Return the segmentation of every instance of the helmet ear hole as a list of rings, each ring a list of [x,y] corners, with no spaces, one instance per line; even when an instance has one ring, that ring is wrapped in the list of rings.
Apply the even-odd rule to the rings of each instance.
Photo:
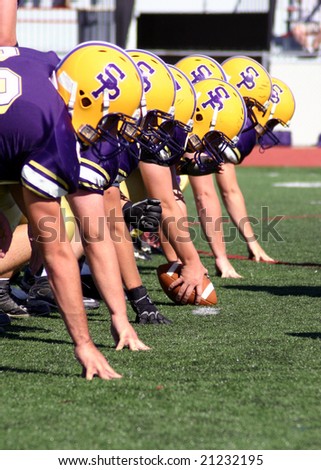
[[[88,97],[85,97],[81,99],[81,103],[83,107],[83,108],[87,108],[91,106],[92,102],[91,101]]]
[[[203,117],[202,114],[198,113],[195,115],[195,121],[199,122],[203,121]]]
[[[80,102],[83,108],[88,108],[92,104],[91,100],[87,97],[85,96],[85,92],[83,90],[79,90],[80,100]]]

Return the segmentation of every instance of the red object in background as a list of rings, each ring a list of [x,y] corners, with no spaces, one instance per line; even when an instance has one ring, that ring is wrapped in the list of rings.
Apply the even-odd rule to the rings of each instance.
[[[286,166],[293,167],[321,167],[321,147],[279,147],[277,146],[262,152],[258,146],[256,146],[248,157],[245,158],[241,165],[242,166],[251,166],[274,167]]]

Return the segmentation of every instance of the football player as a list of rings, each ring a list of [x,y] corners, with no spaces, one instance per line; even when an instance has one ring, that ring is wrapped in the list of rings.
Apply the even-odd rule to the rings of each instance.
[[[79,198],[73,197],[73,207],[77,214],[82,216],[81,222],[85,224],[82,208],[86,208],[86,194],[79,193],[80,168],[76,150],[74,133],[65,106],[52,84],[48,79],[60,59],[53,53],[46,54],[27,49],[7,48],[3,51],[2,61],[5,66],[1,69],[8,86],[5,90],[8,99],[3,101],[1,119],[1,145],[3,146],[1,162],[1,179],[20,182],[16,186],[15,197],[27,215],[32,230],[32,234],[44,260],[50,283],[69,332],[75,344],[75,355],[83,365],[86,378],[90,379],[96,374],[106,379],[120,376],[110,367],[106,360],[95,347],[90,339],[83,305],[79,303],[80,286],[77,262],[71,251],[69,242],[64,235],[64,225],[61,221],[59,199],[64,194],[78,191]],[[125,344],[132,349],[148,349],[137,337],[121,307],[119,316],[119,303],[111,306],[113,335],[120,350]],[[44,220],[51,215],[53,222],[52,230],[53,240],[43,242],[49,231],[37,221]],[[111,263],[114,261],[112,245],[107,238],[99,234],[97,241],[107,240],[100,248],[109,248],[108,256]],[[34,118],[29,122],[33,125],[31,129],[23,124],[25,115]],[[94,203],[90,212],[96,222],[99,216]],[[91,245],[88,257],[95,260],[96,251]],[[10,109],[10,117],[16,118],[13,133],[12,122],[5,113]],[[117,139],[110,146],[117,152],[119,145]],[[37,80],[32,77],[36,69]],[[102,157],[110,154],[109,148],[106,154],[102,153]],[[116,292],[117,290],[117,268],[116,270]],[[68,283],[68,296],[65,289]],[[103,207],[103,198],[99,207]],[[88,246],[91,240],[86,238]],[[17,122],[20,127],[17,133]],[[75,310],[80,313],[75,316]]]
[[[219,148],[221,157],[225,160],[224,171],[215,174],[224,204],[232,220],[246,241],[250,257],[252,257],[257,261],[274,261],[265,252],[255,237],[252,226],[249,221],[243,195],[237,182],[234,164],[240,162],[253,148],[256,143],[255,119],[255,113],[262,116],[268,106],[272,88],[271,79],[268,73],[261,65],[251,58],[238,56],[228,59],[217,69],[219,74],[221,69],[226,78],[240,93],[246,104],[248,116],[243,129],[234,145],[227,145]],[[197,167],[189,179],[192,186],[197,208],[201,219],[202,227],[214,256],[217,272],[223,277],[237,278],[241,277],[235,270],[228,259],[224,239],[222,221],[222,213],[211,175],[216,169],[215,164],[212,172],[213,163],[207,160],[206,165],[203,169],[204,176],[194,176],[202,174]],[[194,55],[190,61],[189,56],[181,61],[185,71],[189,70],[192,76],[196,77],[195,82],[202,78],[196,73],[203,60],[201,56],[196,64]]]
[[[136,314],[136,323],[150,324],[160,324],[171,323],[158,310],[150,298],[138,272],[129,235],[123,218],[119,188],[113,183],[117,175],[125,175],[126,165],[134,166],[138,164],[139,154],[139,147],[133,138],[140,129],[139,125],[143,106],[143,87],[139,70],[133,60],[123,51],[111,44],[107,47],[102,43],[86,43],[77,47],[61,61],[57,68],[58,89],[67,104],[75,130],[81,141],[81,162],[80,183],[85,191],[104,194],[104,209],[108,219],[112,237],[119,264],[121,277],[126,289],[127,296]],[[109,269],[103,267],[102,262],[107,264],[109,260],[97,258],[100,265],[100,270],[105,276]],[[144,215],[140,223],[149,221],[148,207],[144,207]],[[105,138],[114,144],[115,150],[111,151],[102,140]],[[104,293],[108,285],[107,279],[104,289],[100,289],[100,296],[109,295],[109,292]],[[95,269],[91,264],[91,272],[97,283],[97,275]],[[86,69],[87,73],[80,76],[79,69]],[[159,200],[152,204],[160,209]],[[112,296],[116,303],[118,296]],[[71,202],[73,210],[76,206]],[[129,212],[128,205],[125,214]],[[119,275],[115,270],[114,275]]]
[[[32,234],[44,260],[50,282],[69,333],[74,343],[75,355],[83,367],[86,378],[91,380],[95,374],[105,379],[120,377],[111,367],[93,343],[89,335],[85,310],[83,306],[77,260],[72,253],[61,218],[59,199],[64,194],[77,191],[79,176],[79,163],[76,151],[74,134],[66,107],[48,78],[56,65],[58,59],[54,53],[43,53],[29,49],[10,47],[2,48],[1,75],[6,87],[3,91],[0,117],[1,181],[15,181],[15,197],[27,217],[32,230]],[[50,219],[51,236],[48,240],[48,229],[45,224]]]
[[[139,169],[148,197],[159,199],[162,205],[162,222],[161,226],[163,235],[162,242],[163,248],[174,248],[172,260],[168,255],[168,261],[176,261],[178,257],[183,265],[180,277],[175,281],[171,287],[181,286],[177,296],[177,302],[186,303],[192,291],[196,288],[196,295],[195,304],[199,303],[202,290],[203,275],[208,271],[202,264],[198,254],[187,229],[183,227],[180,221],[183,214],[174,196],[170,166],[174,164],[184,151],[187,137],[186,130],[188,122],[180,123],[175,117],[175,107],[176,87],[173,75],[168,66],[158,57],[148,51],[132,50],[129,53],[140,69],[143,78],[147,112],[142,127],[142,135],[139,140],[142,148]],[[131,186],[130,177],[127,182],[127,189]],[[193,106],[195,106],[195,99],[193,95]]]

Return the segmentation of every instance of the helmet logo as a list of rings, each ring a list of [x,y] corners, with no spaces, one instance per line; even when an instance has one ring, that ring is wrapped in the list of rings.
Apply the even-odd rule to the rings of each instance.
[[[175,87],[176,91],[178,91],[182,89],[181,85],[179,83],[176,79],[174,79],[175,83]]]
[[[278,86],[278,85],[274,83],[272,86],[272,94],[270,100],[273,104],[275,104],[279,103],[281,99],[280,96],[283,92],[282,88]]]
[[[192,84],[196,83],[204,79],[209,78],[212,76],[212,73],[206,65],[202,64],[197,67],[196,70],[191,71],[191,74],[193,78],[192,83]]]
[[[224,106],[224,100],[229,99],[230,95],[226,89],[222,86],[218,86],[212,91],[207,92],[207,96],[208,95],[210,99],[207,101],[202,103],[202,107],[205,109],[210,105],[213,109],[217,107],[219,112]]]
[[[236,85],[237,88],[241,88],[243,84],[249,90],[253,89],[256,85],[255,80],[256,77],[259,77],[259,73],[256,71],[254,67],[250,66],[248,66],[245,70],[240,73],[241,76],[243,80],[237,84]]]
[[[144,92],[146,93],[151,89],[152,85],[149,79],[149,77],[155,73],[155,69],[153,69],[150,65],[143,61],[136,62],[142,76],[144,85]]]
[[[101,73],[96,76],[96,78],[101,84],[100,88],[92,92],[92,96],[96,99],[102,94],[103,94],[106,89],[109,91],[109,98],[112,100],[116,99],[120,94],[120,90],[118,86],[118,82],[119,80],[123,81],[126,75],[116,64],[110,64],[104,69],[105,77],[103,73]]]

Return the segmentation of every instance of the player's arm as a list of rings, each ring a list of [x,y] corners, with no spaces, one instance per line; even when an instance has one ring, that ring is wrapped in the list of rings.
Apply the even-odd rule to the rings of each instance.
[[[17,42],[16,32],[17,10],[17,0],[0,0],[0,46],[15,46]]]
[[[134,329],[128,319],[125,299],[117,255],[106,219],[105,214],[103,196],[100,194],[94,193],[84,190],[80,190],[76,193],[68,196],[69,203],[78,223],[82,238],[85,254],[90,267],[93,278],[101,296],[108,308],[111,316],[111,331],[116,343],[116,349],[119,350],[126,346],[132,350],[148,350],[149,348],[138,337]]]
[[[146,289],[142,282],[137,266],[134,254],[134,249],[131,237],[124,219],[121,204],[120,188],[116,186],[112,186],[104,192],[104,206],[112,239],[113,239],[121,274],[127,297],[136,315],[135,323],[145,324],[149,323],[154,324],[168,324],[172,323],[160,313],[149,297]],[[157,227],[160,224],[158,219]]]
[[[109,229],[114,243],[123,282],[127,290],[130,289],[141,284],[141,280],[135,259],[133,249],[133,243],[124,220],[121,204],[119,187],[112,186],[104,192],[104,203],[105,213],[108,219]]]
[[[106,359],[95,346],[89,333],[86,314],[83,303],[78,263],[73,253],[65,231],[59,203],[57,200],[44,199],[23,187],[23,197],[27,217],[31,226],[33,236],[39,245],[47,272],[49,282],[55,296],[61,314],[74,345],[76,357],[83,367],[83,376],[90,380],[96,375],[103,379],[119,378],[120,376],[111,368]]]
[[[267,255],[258,242],[248,215],[246,206],[243,194],[239,186],[234,165],[230,163],[225,165],[225,169],[224,174],[216,175],[216,178],[224,205],[233,222],[247,243],[249,254],[257,261],[273,261],[273,259]]]
[[[186,218],[177,203],[174,196],[170,169],[147,163],[141,162],[140,168],[145,187],[149,196],[161,200],[162,208],[162,230],[176,252],[176,256],[180,259],[183,264],[180,278],[173,284],[172,288],[178,285],[181,286],[176,300],[181,302],[186,303],[194,288],[196,288],[196,304],[199,303],[202,291],[204,271],[206,271],[201,262],[197,252],[190,237],[189,231]]]
[[[228,259],[226,251],[226,247],[224,239],[223,221],[224,221],[222,213],[221,204],[215,188],[212,175],[205,175],[196,177],[190,176],[189,179],[194,197],[195,203],[202,229],[206,237],[208,243],[215,258],[215,262],[217,273],[220,273],[223,278],[239,278],[241,277],[235,270]]]

